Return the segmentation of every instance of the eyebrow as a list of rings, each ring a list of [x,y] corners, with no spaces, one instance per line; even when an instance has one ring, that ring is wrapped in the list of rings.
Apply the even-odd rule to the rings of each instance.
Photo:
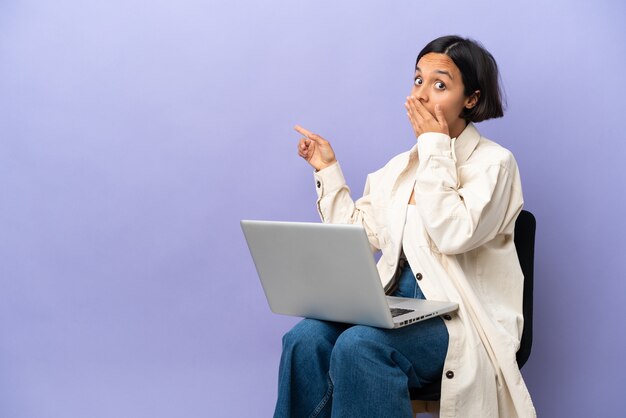
[[[448,71],[442,70],[436,69],[438,70],[434,70],[435,73],[440,74],[447,75],[450,79],[454,79],[452,75]],[[416,66],[416,71],[422,72],[420,68]]]

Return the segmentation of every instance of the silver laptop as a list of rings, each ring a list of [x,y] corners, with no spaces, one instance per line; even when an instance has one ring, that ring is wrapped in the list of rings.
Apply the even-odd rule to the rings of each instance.
[[[384,328],[396,328],[456,310],[459,304],[449,302],[393,297],[385,295],[364,227],[359,225],[241,220],[241,225],[271,310],[276,313],[346,323],[366,325]]]

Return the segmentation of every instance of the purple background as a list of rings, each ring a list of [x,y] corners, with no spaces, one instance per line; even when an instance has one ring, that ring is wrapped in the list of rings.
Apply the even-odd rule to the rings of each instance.
[[[624,415],[626,286],[624,226],[625,196],[624,99],[626,95],[626,6],[623,1],[526,1],[522,2],[322,1],[156,1],[2,0],[0,12],[0,416],[10,418],[89,417],[207,417],[270,416],[273,409],[281,336],[296,320],[270,314],[238,224],[241,218],[316,221],[311,169],[296,154],[295,122],[321,134],[332,142],[356,197],[361,192],[366,175],[415,142],[402,105],[410,89],[415,56],[425,43],[442,34],[457,33],[481,40],[498,60],[509,105],[505,118],[478,125],[482,133],[514,151],[522,172],[526,205],[538,218],[535,305],[535,337],[532,356],[523,372],[541,417],[610,417]]]

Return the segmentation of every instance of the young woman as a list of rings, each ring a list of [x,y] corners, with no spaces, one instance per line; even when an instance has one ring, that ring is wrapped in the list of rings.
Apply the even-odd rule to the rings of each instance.
[[[460,307],[457,312],[393,330],[304,319],[284,336],[275,417],[412,417],[409,388],[422,388],[441,380],[440,417],[535,417],[535,411],[515,359],[523,328],[522,305],[523,278],[513,242],[514,225],[523,203],[517,162],[509,151],[480,135],[473,123],[503,115],[497,65],[491,54],[473,40],[448,35],[430,42],[417,56],[413,88],[404,106],[418,142],[408,151],[393,158],[384,167],[368,176],[363,197],[354,203],[329,141],[296,125],[296,129],[301,135],[297,153],[316,169],[314,176],[318,195],[317,206],[323,223],[360,223],[365,227],[372,247],[383,252],[377,266],[386,291],[396,296],[456,301]]]

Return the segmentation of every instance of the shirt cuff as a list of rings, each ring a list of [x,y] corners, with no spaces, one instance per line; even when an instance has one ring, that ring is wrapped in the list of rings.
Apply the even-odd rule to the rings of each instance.
[[[335,163],[319,171],[314,172],[314,176],[316,187],[318,197],[339,189],[346,184],[345,179],[340,166],[338,162]]]
[[[418,153],[420,161],[425,161],[434,156],[441,156],[454,159],[454,155],[452,145],[452,140],[449,135],[436,132],[427,132],[422,134],[418,138]]]

